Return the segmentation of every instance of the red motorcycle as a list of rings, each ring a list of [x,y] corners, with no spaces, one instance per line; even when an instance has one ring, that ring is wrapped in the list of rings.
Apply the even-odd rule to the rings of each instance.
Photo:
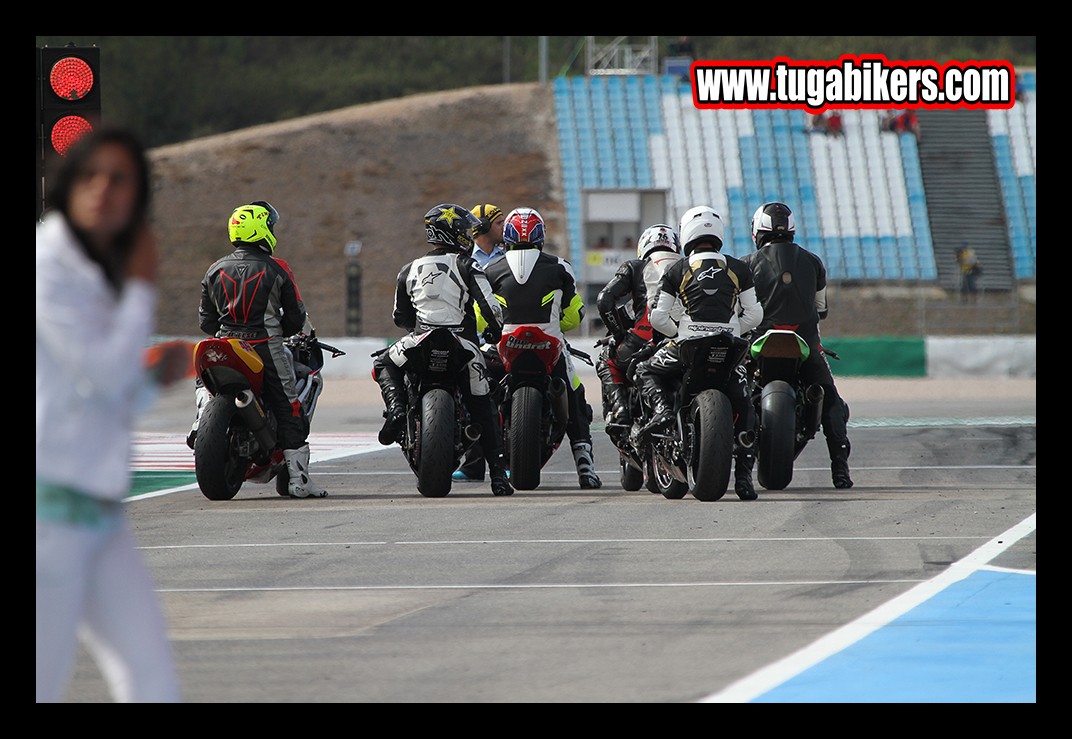
[[[277,493],[287,496],[289,477],[282,450],[277,446],[276,420],[262,398],[264,362],[249,342],[233,338],[210,338],[199,341],[194,350],[194,370],[212,396],[201,412],[193,448],[197,483],[204,496],[211,500],[231,500],[245,482],[266,483],[275,478]],[[316,340],[315,330],[308,334],[298,334],[287,339],[285,345],[292,355],[296,385],[305,423],[310,423],[323,386],[324,351],[330,352],[333,357],[343,356],[345,352]]]
[[[542,468],[559,447],[565,435],[569,414],[568,388],[564,380],[552,374],[564,350],[591,364],[588,354],[570,348],[567,343],[535,326],[523,325],[502,336],[498,344],[498,352],[506,372],[500,387],[502,397],[498,398],[503,427],[504,453],[510,470],[511,484],[517,490],[533,490],[539,486]]]

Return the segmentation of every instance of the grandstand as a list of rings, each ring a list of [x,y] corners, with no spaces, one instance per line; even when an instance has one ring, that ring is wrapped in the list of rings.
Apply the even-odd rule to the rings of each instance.
[[[799,241],[825,259],[830,278],[864,285],[907,282],[955,289],[957,276],[951,252],[960,239],[971,241],[987,267],[984,289],[1006,291],[1035,278],[1035,71],[1022,73],[1020,84],[1026,98],[1008,110],[920,110],[922,138],[880,130],[883,110],[844,110],[844,136],[834,137],[808,131],[807,114],[797,109],[699,109],[694,106],[690,84],[671,74],[559,77],[553,83],[571,260],[584,283],[584,246],[592,241],[585,218],[586,191],[652,191],[665,193],[665,222],[675,223],[679,214],[696,203],[710,204],[726,216],[726,252],[738,256],[751,250],[750,216],[762,201],[783,200],[795,210]],[[622,226],[635,231],[650,224],[633,222]]]

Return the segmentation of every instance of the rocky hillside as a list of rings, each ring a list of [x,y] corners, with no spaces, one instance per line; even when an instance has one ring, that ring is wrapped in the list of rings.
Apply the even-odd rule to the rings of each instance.
[[[290,262],[320,336],[345,336],[347,242],[362,241],[362,335],[398,336],[391,315],[395,277],[403,263],[425,252],[423,213],[439,202],[456,202],[468,207],[488,200],[506,208],[524,205],[538,208],[547,220],[552,250],[556,249],[555,235],[564,233],[560,185],[555,179],[557,145],[550,88],[533,83],[472,88],[363,105],[154,149],[155,173],[154,214],[164,251],[159,333],[167,335],[198,335],[197,312],[200,281],[208,265],[231,249],[226,237],[226,220],[235,206],[259,199],[270,201],[281,213],[277,254]]]
[[[488,200],[507,209],[523,205],[538,208],[548,222],[549,250],[565,255],[562,197],[551,87],[527,83],[470,88],[367,104],[159,148],[152,152],[156,175],[154,215],[164,254],[158,332],[164,335],[196,336],[200,279],[208,265],[231,249],[226,236],[226,221],[234,207],[257,199],[269,200],[281,213],[277,254],[290,262],[320,336],[346,336],[346,244],[361,241],[362,295],[361,336],[400,336],[391,319],[394,281],[400,265],[426,251],[422,215],[439,202],[457,202],[467,207]],[[956,299],[937,290],[834,286],[829,336],[918,335],[941,333],[1034,333],[1034,292],[1025,302],[1014,295],[986,296],[998,308],[957,306]]]

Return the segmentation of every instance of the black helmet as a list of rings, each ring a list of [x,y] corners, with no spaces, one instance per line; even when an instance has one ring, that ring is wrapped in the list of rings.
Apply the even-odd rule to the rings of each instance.
[[[444,203],[435,206],[425,214],[425,222],[426,236],[428,243],[451,247],[463,253],[470,251],[473,247],[474,243],[472,235],[473,229],[480,225],[480,221],[465,207],[451,203]]]
[[[762,205],[755,211],[752,221],[752,238],[757,250],[776,237],[780,240],[792,240],[795,233],[795,223],[792,211],[788,206],[780,202],[769,202]]]

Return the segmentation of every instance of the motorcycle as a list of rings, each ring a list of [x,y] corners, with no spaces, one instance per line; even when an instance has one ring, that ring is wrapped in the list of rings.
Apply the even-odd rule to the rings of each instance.
[[[643,487],[655,494],[670,494],[666,497],[681,498],[687,491],[687,486],[662,470],[656,470],[653,464],[650,441],[639,432],[651,418],[636,382],[636,367],[642,361],[650,357],[657,347],[649,343],[630,355],[621,371],[625,382],[623,386],[627,400],[630,419],[629,423],[608,422],[605,427],[606,432],[619,454],[620,484],[625,491],[636,491]],[[596,346],[603,346],[601,361],[607,362],[614,352],[611,336],[596,342]],[[610,410],[607,398],[604,398],[603,417],[608,417]]]
[[[790,328],[775,328],[769,330],[753,342],[750,349],[751,361],[755,365],[753,398],[757,421],[757,480],[767,490],[784,490],[792,480],[794,462],[819,429],[825,392],[820,385],[804,386],[798,375],[799,366],[810,356],[810,348],[805,340]],[[839,360],[838,354],[819,347],[827,355]]]
[[[282,450],[277,445],[277,421],[261,396],[265,364],[249,342],[233,338],[208,338],[197,343],[194,350],[194,369],[210,397],[202,409],[193,446],[196,477],[200,490],[206,498],[217,501],[233,499],[245,481],[262,484],[275,480],[277,493],[288,496],[289,475]],[[307,334],[297,334],[285,340],[284,345],[291,355],[299,401],[302,408],[306,434],[323,387],[324,351],[334,357],[342,356],[346,352],[317,340],[314,330]]]
[[[373,358],[385,351],[395,351],[405,355],[405,384],[407,395],[407,416],[405,434],[399,445],[411,469],[416,475],[418,491],[425,497],[438,498],[448,496],[452,486],[452,474],[460,463],[467,447],[480,437],[479,427],[472,423],[462,392],[462,383],[467,381],[467,367],[473,352],[460,342],[450,328],[438,327],[411,338],[406,338],[383,350],[373,353]]]
[[[734,414],[728,397],[723,390],[747,354],[749,342],[728,332],[724,332],[676,340],[685,370],[674,398],[676,426],[666,434],[650,434],[651,474],[665,498],[679,499],[689,492],[700,501],[716,501],[723,497],[728,488],[733,460],[734,434],[733,422]],[[644,401],[643,416],[650,418],[653,412]]]
[[[539,486],[543,467],[559,447],[565,435],[569,414],[569,399],[566,381],[552,374],[564,350],[592,365],[590,355],[570,347],[567,343],[535,326],[523,325],[501,336],[497,350],[506,371],[499,388],[499,403],[504,439],[504,455],[510,470],[511,484],[517,490],[534,490]]]

